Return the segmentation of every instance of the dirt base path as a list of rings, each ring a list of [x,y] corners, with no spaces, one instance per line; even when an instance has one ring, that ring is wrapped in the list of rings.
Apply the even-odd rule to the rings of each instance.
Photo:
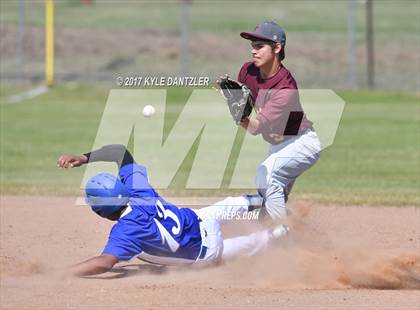
[[[224,265],[204,270],[182,270],[145,265],[136,260],[118,265],[113,272],[89,279],[63,278],[56,275],[60,269],[100,253],[113,223],[101,219],[84,207],[74,206],[75,198],[2,196],[0,210],[1,231],[0,242],[0,308],[5,309],[61,309],[65,308],[86,309],[114,308],[169,309],[345,309],[420,309],[420,208],[334,207],[309,206],[299,202],[290,203],[293,214],[288,221],[293,230],[290,235],[258,257],[246,257]],[[258,229],[259,223],[242,223],[229,225],[223,232],[227,236]]]

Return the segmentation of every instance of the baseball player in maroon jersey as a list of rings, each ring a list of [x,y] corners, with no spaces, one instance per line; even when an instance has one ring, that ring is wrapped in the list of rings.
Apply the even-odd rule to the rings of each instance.
[[[254,32],[241,32],[241,37],[250,41],[251,47],[252,61],[244,64],[239,72],[238,80],[249,88],[255,100],[254,108],[257,116],[243,118],[240,125],[253,135],[261,134],[264,140],[269,143],[268,154],[257,169],[256,184],[259,194],[264,198],[266,212],[274,220],[284,218],[287,214],[286,204],[288,196],[297,177],[316,163],[319,158],[321,148],[320,142],[311,122],[306,116],[300,103],[297,84],[291,73],[282,63],[285,57],[286,36],[284,30],[274,22],[264,22],[257,26]]]

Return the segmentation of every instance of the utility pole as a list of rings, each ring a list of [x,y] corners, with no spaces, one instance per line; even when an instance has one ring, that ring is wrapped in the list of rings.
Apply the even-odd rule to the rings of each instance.
[[[25,29],[25,4],[24,0],[19,0],[18,13],[18,33],[16,43],[16,82],[21,83],[24,81],[24,68],[25,60],[24,51]]]
[[[189,6],[190,0],[181,0],[181,15],[180,26],[181,30],[180,47],[180,62],[181,76],[187,76],[189,69],[188,67],[189,63],[189,35],[188,31],[189,23],[188,19],[189,15]]]
[[[367,58],[367,82],[368,88],[374,89],[375,85],[374,76],[375,75],[374,68],[374,61],[375,63],[374,54],[374,40],[373,17],[373,0],[366,0],[366,36]]]
[[[347,17],[348,25],[348,84],[350,88],[354,88],[357,84],[356,65],[356,27],[355,16],[356,0],[347,0],[348,4],[348,10]]]

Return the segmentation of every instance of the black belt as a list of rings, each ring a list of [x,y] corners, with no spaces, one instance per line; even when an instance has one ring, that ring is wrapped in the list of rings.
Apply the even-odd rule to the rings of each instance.
[[[203,259],[205,256],[208,248],[207,247],[202,245],[197,259]],[[202,222],[202,219],[198,217],[199,224],[200,223]],[[201,233],[201,228],[200,230],[200,235]]]
[[[298,137],[304,134],[307,130],[314,131],[315,131],[313,127],[311,126],[307,128],[301,132],[296,135],[292,135],[280,136],[282,137],[281,141],[278,141],[280,142],[273,144],[275,143],[271,143],[271,144],[276,145],[282,143],[291,139],[294,138]]]
[[[199,257],[199,259],[203,259],[205,256],[208,248],[204,246],[202,246],[200,252],[198,259]]]

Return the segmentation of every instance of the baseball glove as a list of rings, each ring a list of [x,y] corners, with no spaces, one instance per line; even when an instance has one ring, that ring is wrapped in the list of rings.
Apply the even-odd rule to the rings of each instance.
[[[236,123],[238,125],[242,120],[250,115],[252,111],[254,105],[254,101],[251,92],[249,88],[243,84],[237,81],[230,78],[226,74],[226,76],[220,78],[217,82],[220,88],[220,92],[225,99],[227,103],[228,107],[233,119]]]

